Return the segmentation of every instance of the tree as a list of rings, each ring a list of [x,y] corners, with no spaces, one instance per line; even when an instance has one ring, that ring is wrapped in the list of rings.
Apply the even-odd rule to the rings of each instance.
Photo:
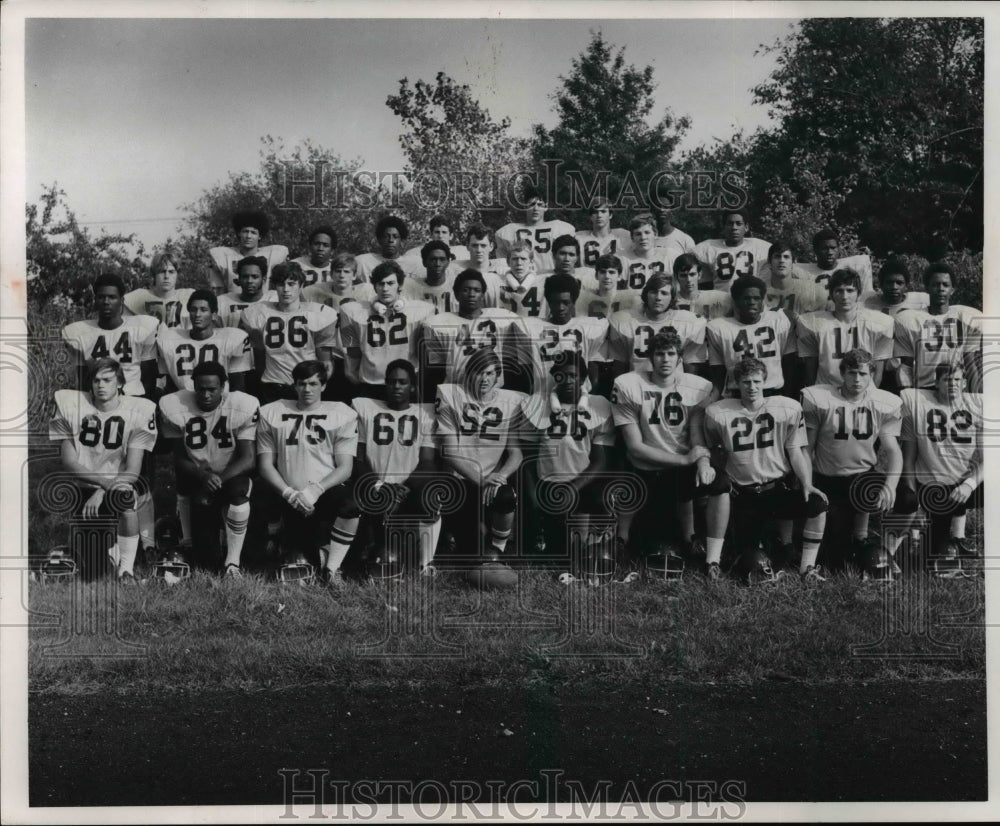
[[[540,124],[534,126],[534,154],[537,167],[550,188],[549,205],[566,207],[568,219],[586,225],[586,204],[594,195],[605,195],[620,207],[649,208],[650,187],[656,190],[656,173],[667,171],[677,144],[690,125],[688,117],[676,118],[669,108],[651,121],[655,109],[653,71],[651,65],[641,69],[625,64],[624,47],[617,50],[598,33],[593,33],[586,51],[573,61],[571,74],[560,77],[561,86],[552,96],[559,123],[551,130]]]
[[[924,18],[868,19],[804,19],[792,35],[763,50],[777,55],[777,67],[766,81],[754,89],[755,102],[768,106],[779,127],[759,147],[756,162],[789,181],[793,151],[827,157],[823,176],[848,195],[839,213],[845,222],[859,221],[862,240],[877,249],[904,248],[938,257],[947,248],[981,248],[983,237],[983,20],[978,18]],[[846,184],[851,175],[857,180],[852,188]]]
[[[473,96],[469,87],[459,84],[443,72],[438,72],[434,85],[419,79],[412,86],[407,78],[401,78],[398,93],[387,98],[386,104],[402,121],[403,126],[399,140],[407,161],[406,174],[412,187],[404,197],[403,208],[418,232],[433,212],[444,213],[464,226],[484,218],[497,227],[508,219],[506,191],[508,182],[529,166],[526,143],[510,136],[510,119],[494,120]]]

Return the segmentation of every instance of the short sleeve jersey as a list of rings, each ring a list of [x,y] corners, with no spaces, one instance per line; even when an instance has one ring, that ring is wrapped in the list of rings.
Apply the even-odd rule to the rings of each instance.
[[[895,316],[895,356],[913,358],[914,368],[914,382],[916,387],[929,388],[934,386],[936,368],[941,365],[961,362],[965,354],[978,352],[982,345],[982,314],[970,307],[955,304],[944,314],[934,315],[916,310],[902,312]]]
[[[159,326],[158,320],[151,315],[125,316],[121,325],[113,329],[102,329],[94,318],[71,323],[62,329],[62,337],[81,364],[99,358],[109,357],[119,361],[126,379],[124,391],[127,395],[140,396],[145,393],[141,380],[141,363],[156,359],[156,337]]]
[[[302,300],[319,304],[329,307],[337,313],[335,344],[332,348],[332,354],[335,359],[343,359],[345,355],[340,329],[340,321],[339,310],[342,305],[355,301],[370,301],[374,299],[374,288],[369,284],[355,284],[348,288],[342,296],[332,290],[329,282],[319,282],[303,289],[302,294]]]
[[[547,394],[526,397],[522,402],[521,409],[524,418],[534,427],[538,447],[539,475],[541,479],[561,478],[565,482],[582,474],[589,464],[591,448],[595,445],[611,448],[616,444],[611,406],[607,399],[593,395],[588,397],[587,404],[583,409],[570,405],[563,405],[558,413],[551,409]]]
[[[253,354],[248,335],[245,331],[228,327],[214,330],[208,338],[199,340],[193,339],[189,330],[177,328],[167,329],[161,328],[157,340],[158,360],[160,373],[169,376],[175,387],[184,390],[193,390],[192,371],[199,364],[209,362],[218,363],[224,367],[228,375],[253,370]]]
[[[50,423],[49,436],[50,441],[72,440],[77,461],[91,472],[116,476],[125,469],[128,450],[135,448],[151,452],[157,440],[156,407],[152,400],[120,395],[115,409],[100,412],[94,404],[91,394],[80,391],[64,389],[54,393],[55,413]]]
[[[555,220],[546,220],[533,225],[514,222],[507,224],[496,232],[496,257],[505,261],[511,248],[515,243],[526,241],[532,244],[534,251],[534,268],[537,273],[550,273],[555,269],[551,250],[553,241],[563,235],[576,235],[576,228],[565,221]]]
[[[577,316],[587,316],[600,319],[610,318],[615,313],[632,310],[641,306],[641,295],[638,291],[628,290],[616,290],[609,295],[603,295],[596,290],[583,288],[575,305]]]
[[[261,302],[277,302],[277,294],[272,290],[263,291],[258,299],[254,301],[248,301],[243,298],[240,290],[217,296],[218,306],[218,316],[224,326],[231,327],[239,327],[242,311],[253,304]]]
[[[435,423],[432,404],[421,405],[413,404],[402,410],[393,410],[383,401],[360,397],[353,400],[352,405],[358,416],[359,443],[364,445],[367,462],[382,481],[404,483],[418,466],[421,448],[433,447]]]
[[[471,395],[460,385],[447,383],[439,385],[435,406],[437,434],[441,437],[456,437],[461,456],[476,462],[480,468],[482,479],[488,476],[500,466],[511,435],[510,428],[516,419],[525,394],[504,389],[496,389],[489,399],[481,400]]]
[[[701,290],[696,298],[690,299],[678,295],[675,302],[675,308],[688,311],[699,317],[709,321],[713,319],[733,315],[734,311],[731,295],[728,291],[711,289],[713,290]]]
[[[658,321],[650,320],[642,306],[633,310],[620,312],[611,316],[608,338],[608,354],[611,360],[625,362],[631,370],[649,370],[651,366],[649,360],[651,341],[659,330],[669,326],[673,327],[681,338],[683,350],[682,357],[685,363],[702,363],[708,359],[704,348],[706,321],[689,312],[681,310],[670,310]]]
[[[591,230],[575,232],[575,236],[580,245],[581,255],[581,263],[588,267],[594,267],[598,258],[605,255],[620,255],[631,248],[631,239],[627,230],[620,228],[612,228],[608,236],[599,239]]]
[[[424,302],[432,305],[437,313],[449,313],[457,310],[458,305],[454,293],[454,274],[446,274],[444,282],[439,285],[430,285],[424,280],[413,277],[409,277],[404,281],[401,292],[401,297],[407,300]]]
[[[213,266],[210,276],[210,283],[213,288],[222,289],[228,292],[239,291],[236,266],[247,255],[234,248],[226,247],[214,247],[209,251]],[[288,248],[282,245],[259,246],[255,252],[248,254],[257,257],[264,257],[268,263],[267,271],[265,275],[265,284],[269,279],[273,268],[287,260],[289,253]]]
[[[380,264],[388,260],[394,260],[404,271],[404,275],[409,276],[415,269],[420,269],[422,265],[420,259],[407,258],[405,255],[395,259],[387,259],[379,253],[364,253],[356,257],[356,270],[355,279],[356,283],[369,284],[372,271]]]
[[[497,301],[496,305],[523,318],[537,317],[544,317],[546,310],[544,294],[544,285],[547,275],[530,272],[523,282],[518,282],[516,278],[508,272],[496,280],[495,289]]]
[[[842,268],[851,268],[859,274],[861,281],[861,296],[873,290],[872,266],[870,257],[865,254],[860,254],[841,258],[837,261],[836,266],[830,269],[823,269],[817,263],[799,262],[795,264],[795,270],[798,277],[811,280],[816,284],[821,284],[825,286],[833,272]]]
[[[698,244],[695,249],[696,256],[713,267],[714,271],[713,288],[729,291],[733,280],[742,276],[757,275],[761,267],[766,264],[770,245],[767,241],[757,238],[744,238],[739,245],[731,247],[727,245],[724,239],[709,239]]]
[[[384,385],[385,370],[390,362],[397,359],[405,359],[417,365],[418,331],[423,321],[435,314],[433,305],[420,301],[410,301],[403,299],[399,309],[389,311],[383,316],[375,314],[370,302],[349,302],[340,307],[340,334],[343,347],[349,355],[353,349],[360,352],[359,376],[362,383],[374,385]]]
[[[798,355],[803,358],[818,358],[819,366],[816,383],[839,386],[842,382],[839,365],[845,353],[852,349],[860,348],[870,353],[875,361],[881,361],[893,357],[893,321],[891,317],[865,310],[859,309],[854,321],[839,321],[832,312],[826,310],[803,314],[796,321]]]
[[[677,455],[686,455],[692,449],[691,430],[692,411],[695,407],[705,408],[713,390],[711,382],[690,374],[679,374],[666,388],[653,383],[647,370],[626,373],[615,380],[612,395],[614,422],[617,427],[638,424],[644,444]],[[663,469],[656,465],[637,457],[630,460],[637,468],[648,470]]]
[[[782,287],[768,285],[765,297],[765,307],[769,310],[781,310],[792,319],[803,313],[814,312],[827,309],[829,299],[828,292],[824,286],[805,281],[786,278]]]
[[[311,263],[311,255],[304,255],[292,260],[299,265],[305,276],[303,286],[308,286],[329,281],[331,269],[330,262],[322,266],[318,266]]]
[[[658,248],[654,247],[651,256],[647,258],[637,258],[631,248],[624,260],[624,268],[619,276],[617,287],[619,291],[634,290],[640,293],[649,279],[658,274],[672,275],[673,260],[681,254],[677,248]]]
[[[150,290],[142,288],[127,293],[123,299],[127,315],[142,315],[153,316],[166,327],[170,328],[181,327],[187,330],[190,326],[190,320],[187,309],[187,303],[195,289],[188,288],[176,289],[167,297],[161,298]]]
[[[265,355],[265,363],[262,378],[263,382],[292,385],[292,371],[295,365],[303,361],[315,359],[318,348],[332,348],[336,346],[337,315],[331,308],[310,302],[300,302],[297,308],[289,310],[281,310],[277,302],[257,302],[243,311],[241,326],[250,334],[252,343],[263,348]]]
[[[733,377],[733,369],[745,357],[755,357],[767,366],[765,389],[781,389],[785,382],[782,367],[782,356],[795,352],[795,342],[790,321],[784,312],[764,311],[758,322],[746,324],[735,318],[725,317],[714,319],[708,323],[706,333],[708,347],[709,365],[726,367],[726,390],[735,390],[739,388]]]
[[[828,476],[852,476],[871,470],[877,464],[876,440],[888,436],[899,437],[901,424],[901,400],[892,393],[871,387],[858,399],[853,402],[843,397],[842,388],[829,385],[816,385],[803,389],[802,405],[807,431],[817,433],[813,460],[815,472]]]
[[[608,328],[608,321],[584,316],[571,318],[567,323],[560,325],[538,318],[528,318],[511,328],[511,343],[515,348],[518,364],[531,364],[532,387],[539,391],[543,388],[548,392],[554,383],[549,371],[558,353],[565,351],[574,351],[580,353],[585,363],[607,361],[605,346]]]
[[[219,474],[225,470],[236,450],[236,441],[256,441],[259,406],[257,399],[243,392],[235,391],[225,393],[219,405],[210,412],[203,411],[197,404],[195,394],[187,389],[163,396],[159,404],[162,420],[162,431],[165,438],[182,439],[187,457],[199,467]]]
[[[902,412],[901,440],[917,443],[916,475],[919,484],[935,483],[954,484],[966,475],[973,466],[982,464],[982,433],[983,411],[981,394],[963,394],[953,402],[938,402],[934,390],[912,389],[901,390]]]
[[[673,245],[679,247],[683,253],[694,253],[696,248],[696,244],[691,236],[674,226],[669,234],[665,236],[658,236],[654,244],[658,247],[665,247]]]
[[[476,319],[468,319],[453,313],[443,313],[431,316],[424,322],[427,363],[446,366],[445,381],[459,383],[464,380],[466,362],[477,350],[486,348],[494,350],[502,358],[509,339],[509,328],[518,321],[518,316],[506,310],[486,307]]]
[[[800,403],[782,396],[765,397],[763,405],[755,410],[745,408],[740,399],[724,399],[707,407],[705,422],[705,433],[709,446],[721,445],[727,453],[726,472],[732,481],[739,486],[762,484],[785,477],[792,470],[785,451],[807,446],[807,437]]]
[[[321,402],[306,410],[300,409],[296,401],[280,400],[261,407],[257,438],[258,453],[275,454],[275,467],[287,484],[296,489],[303,489],[310,481],[320,481],[335,470],[334,455],[356,455],[358,442],[358,414],[350,407],[340,402]]]
[[[903,301],[894,305],[887,304],[879,293],[873,293],[865,297],[862,302],[865,309],[886,314],[894,317],[907,310],[914,310],[926,312],[929,306],[929,297],[926,292],[918,291],[907,292]]]

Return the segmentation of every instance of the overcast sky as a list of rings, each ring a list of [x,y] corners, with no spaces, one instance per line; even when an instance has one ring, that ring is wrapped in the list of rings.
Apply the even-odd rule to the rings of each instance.
[[[80,220],[111,231],[134,232],[148,245],[162,242],[178,226],[181,206],[234,171],[257,170],[261,135],[281,136],[291,146],[307,137],[347,158],[362,157],[366,169],[389,171],[403,168],[398,136],[400,122],[384,103],[403,77],[432,81],[439,70],[468,85],[494,118],[511,117],[513,132],[526,135],[532,122],[554,125],[551,95],[589,41],[589,31],[599,28],[610,43],[625,47],[628,63],[654,66],[657,104],[694,119],[684,149],[768,123],[765,109],[751,105],[750,89],[773,69],[773,57],[754,52],[790,32],[790,20],[574,20],[570,21],[398,20],[28,20],[26,24],[26,82],[27,198],[36,200],[43,184],[58,180]]]

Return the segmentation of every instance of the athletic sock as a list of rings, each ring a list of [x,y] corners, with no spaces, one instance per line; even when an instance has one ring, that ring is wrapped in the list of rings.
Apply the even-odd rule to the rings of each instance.
[[[328,552],[325,567],[332,572],[338,571],[352,544],[358,528],[359,518],[351,518],[337,517],[330,531],[330,541],[326,547]]]
[[[442,521],[439,516],[434,522],[427,525],[426,523],[422,526],[420,538],[420,568],[422,569],[432,562],[434,557],[442,528]]]
[[[133,570],[139,542],[139,535],[127,537],[118,535],[117,540],[119,551],[118,567],[117,572],[120,577],[123,574],[134,574]]]
[[[249,501],[238,505],[231,504],[227,509],[225,519],[225,528],[227,551],[225,562],[226,567],[232,564],[239,566],[250,514],[250,506]]]
[[[190,544],[192,540],[191,509],[191,496],[178,494],[176,506],[176,513],[181,525],[182,540],[183,544]]]
[[[721,562],[721,556],[724,543],[724,538],[707,537],[706,542],[706,560],[708,564]]]
[[[965,539],[966,537],[966,526],[967,514],[960,514],[952,517],[950,534],[952,538]]]

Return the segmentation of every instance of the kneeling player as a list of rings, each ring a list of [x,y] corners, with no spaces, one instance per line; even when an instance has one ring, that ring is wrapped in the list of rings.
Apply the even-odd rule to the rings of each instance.
[[[487,517],[489,526],[489,547],[485,554],[495,560],[504,553],[513,528],[517,497],[508,479],[521,465],[523,456],[512,429],[525,394],[500,388],[502,370],[500,358],[492,349],[474,351],[466,363],[464,384],[443,384],[439,386],[436,404],[436,420],[445,468],[462,481],[465,491],[463,514],[467,516],[474,512],[480,523]]]
[[[817,385],[804,389],[802,396],[803,413],[815,469],[814,484],[827,495],[830,502],[847,508],[853,515],[854,556],[863,567],[866,575],[882,581],[892,580],[892,569],[888,554],[878,539],[868,539],[869,514],[893,509],[902,465],[902,454],[898,443],[901,421],[901,402],[897,396],[872,386],[871,354],[856,348],[845,354],[839,367],[843,380],[842,386]],[[885,472],[877,471],[876,440],[887,458]]]
[[[768,517],[777,518],[781,549],[781,563],[791,556],[793,521],[796,517],[805,516],[800,574],[808,580],[821,581],[825,580],[816,564],[828,502],[826,495],[814,486],[802,410],[800,403],[782,396],[766,396],[764,390],[767,374],[766,364],[749,356],[734,366],[733,376],[740,391],[740,399],[724,399],[708,407],[705,416],[705,436],[709,447],[722,449],[725,456],[725,474],[730,484],[730,495],[713,497],[709,501],[707,552],[708,576],[716,580],[721,574],[719,566],[724,538],[718,528],[727,524],[731,507],[734,515],[734,533],[742,551],[743,572],[751,583],[760,576],[765,582],[777,579],[768,553],[762,546],[761,522]]]
[[[263,481],[285,501],[281,511],[285,527],[284,544],[286,548],[307,549],[318,558],[324,580],[331,584],[341,581],[340,568],[357,531],[359,513],[353,502],[349,484],[358,443],[357,413],[344,403],[322,401],[321,396],[327,377],[325,365],[316,359],[298,363],[291,371],[297,401],[279,400],[261,408],[257,442],[257,467]],[[302,572],[311,577],[311,566],[300,551],[290,562],[289,572]],[[269,534],[277,533],[277,526],[273,521],[269,526]]]
[[[49,437],[52,442],[61,442],[61,464],[81,490],[83,517],[118,516],[116,542],[108,548],[108,554],[116,568],[119,580],[133,578],[133,569],[139,541],[139,530],[135,484],[138,479],[144,454],[152,450],[157,436],[155,405],[149,400],[122,394],[126,383],[123,370],[116,360],[98,357],[91,365],[85,391],[60,390],[55,393],[55,414],[50,424]],[[85,569],[85,573],[91,575],[97,571]]]
[[[204,561],[215,556],[218,540],[218,520],[224,509],[226,553],[223,565],[226,577],[241,577],[241,555],[250,514],[251,474],[254,468],[256,453],[255,444],[260,407],[254,397],[239,391],[227,391],[228,375],[218,362],[204,362],[195,367],[191,375],[193,390],[183,390],[164,396],[160,402],[164,437],[175,440],[174,451],[178,497],[189,497],[190,511],[180,510],[184,538],[193,543],[198,556]]]
[[[375,477],[374,484],[389,491],[392,498],[389,513],[379,515],[413,515],[429,525],[429,530],[421,532],[419,547],[419,568],[422,575],[433,575],[432,561],[441,529],[440,512],[429,512],[423,501],[423,489],[432,477],[435,462],[434,419],[431,405],[414,404],[413,397],[417,389],[416,371],[412,364],[403,358],[388,363],[385,372],[386,401],[362,397],[355,398],[352,404],[358,416],[359,437],[357,463],[362,472]]]

